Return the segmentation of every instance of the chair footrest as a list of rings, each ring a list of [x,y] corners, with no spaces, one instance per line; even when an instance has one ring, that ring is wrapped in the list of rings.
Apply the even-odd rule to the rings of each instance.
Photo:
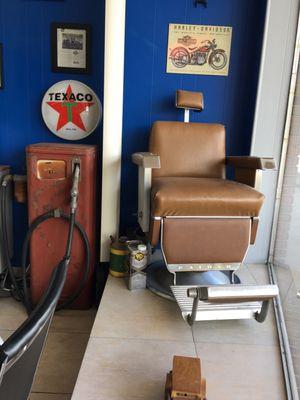
[[[245,302],[254,300],[259,301],[269,300],[273,298],[278,295],[278,289],[277,285],[243,285],[239,284],[237,285],[224,285],[206,286],[190,288],[187,291],[187,296],[193,298],[198,297],[199,300],[205,301],[207,300],[213,302],[230,302],[232,301]]]
[[[267,315],[269,300],[278,295],[278,287],[275,285],[265,285],[261,286],[255,285],[231,285],[199,286],[201,287],[190,286],[172,286],[171,288],[175,298],[181,310],[183,318],[188,321],[191,325],[196,321],[227,319],[247,319],[254,318],[259,322],[263,322]]]

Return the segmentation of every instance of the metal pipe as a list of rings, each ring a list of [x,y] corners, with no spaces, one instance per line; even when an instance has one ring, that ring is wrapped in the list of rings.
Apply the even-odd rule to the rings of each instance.
[[[189,123],[190,121],[190,110],[188,109],[184,109],[184,121],[185,123]]]
[[[237,285],[223,285],[206,287],[206,292],[203,297],[204,298],[200,297],[200,300],[206,300],[214,302],[228,302],[233,301],[246,302],[255,300],[256,301],[262,301],[269,300],[273,298],[278,295],[278,289],[277,285],[243,285],[239,284]]]

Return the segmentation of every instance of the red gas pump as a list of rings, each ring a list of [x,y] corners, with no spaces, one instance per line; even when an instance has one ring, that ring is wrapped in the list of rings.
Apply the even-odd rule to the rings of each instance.
[[[58,217],[60,212],[68,214],[70,203],[70,192],[72,184],[72,176],[75,163],[80,165],[79,198],[76,219],[86,233],[90,246],[90,267],[86,283],[78,298],[72,303],[71,307],[81,309],[90,307],[92,302],[92,281],[95,259],[96,180],[97,160],[97,150],[96,146],[72,144],[56,144],[42,143],[28,146],[26,150],[27,154],[28,194],[28,208],[30,225],[38,217],[53,209],[57,209]],[[37,227],[32,234],[30,245],[30,287],[32,304],[36,304],[43,294],[47,286],[53,270],[64,255],[69,227],[68,221],[63,218],[52,218],[46,220]],[[64,302],[71,297],[83,281],[85,272],[86,250],[82,238],[78,230],[75,230],[71,256],[66,283],[60,300]]]

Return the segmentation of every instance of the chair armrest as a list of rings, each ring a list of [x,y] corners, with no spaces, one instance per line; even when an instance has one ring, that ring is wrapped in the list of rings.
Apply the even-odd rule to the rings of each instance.
[[[230,156],[226,158],[226,164],[237,168],[254,169],[264,170],[271,169],[275,169],[276,167],[275,160],[272,158],[261,157],[251,156]]]
[[[237,182],[245,184],[254,188],[259,191],[261,190],[262,178],[262,170],[274,170],[276,167],[275,160],[272,158],[267,158],[251,156],[230,156],[226,158],[226,164],[235,168],[235,179]]]
[[[138,152],[132,154],[132,160],[135,164],[144,168],[149,168],[153,169],[155,168],[157,169],[161,167],[160,162],[160,158],[159,156],[149,152]]]

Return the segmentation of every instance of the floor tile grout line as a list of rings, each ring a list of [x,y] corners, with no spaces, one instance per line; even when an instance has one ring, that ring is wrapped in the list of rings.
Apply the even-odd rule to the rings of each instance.
[[[132,341],[151,342],[166,342],[171,343],[169,342],[182,343],[187,343],[192,344],[193,342],[193,340],[188,340],[184,339],[182,340],[170,339],[172,340],[166,339],[158,339],[152,338],[154,339],[131,337],[90,337],[90,340],[109,340],[116,341],[125,340]]]
[[[282,306],[285,307],[285,302],[287,299],[287,297],[291,289],[291,288],[294,283],[293,279],[292,279],[289,286],[288,287],[287,291],[286,292],[285,296],[283,296],[282,302]]]
[[[51,330],[50,328],[49,333],[49,334],[53,333],[57,333],[72,334],[84,335],[88,334],[90,337],[90,331],[83,332],[77,331],[61,330]],[[1,328],[0,330],[1,332]]]
[[[271,344],[265,343],[252,343],[230,342],[222,342],[212,341],[202,340],[204,341],[199,340],[195,340],[195,343],[193,340],[189,341],[185,339],[181,340],[171,339],[163,339],[130,337],[110,337],[106,336],[98,337],[92,336],[89,341],[92,340],[110,340],[115,341],[126,340],[130,341],[153,342],[169,342],[180,343],[201,344],[230,345],[245,346],[258,347],[279,348],[279,344],[275,343]]]
[[[71,334],[86,335],[90,335],[90,331],[82,332],[78,331],[60,330],[51,330],[50,328],[49,334]],[[16,331],[17,330],[19,326],[14,329],[6,328],[1,328],[0,326],[0,332],[12,332],[12,333]]]
[[[81,335],[88,335],[90,338],[90,333],[88,332],[81,332],[65,331],[51,331],[50,329],[48,336],[50,335],[57,334],[74,335],[72,334]]]
[[[57,392],[41,391],[31,391],[30,394],[43,394],[58,395],[72,395],[72,392]]]
[[[252,268],[250,263],[250,265],[247,264],[245,265],[248,271],[254,280],[256,284],[261,284],[258,280],[256,276],[254,274],[254,270],[252,273],[253,266]],[[267,274],[267,271],[266,270],[267,264],[257,264],[255,265],[260,265],[259,269],[260,268],[264,268]],[[268,278],[267,279],[268,281]]]

